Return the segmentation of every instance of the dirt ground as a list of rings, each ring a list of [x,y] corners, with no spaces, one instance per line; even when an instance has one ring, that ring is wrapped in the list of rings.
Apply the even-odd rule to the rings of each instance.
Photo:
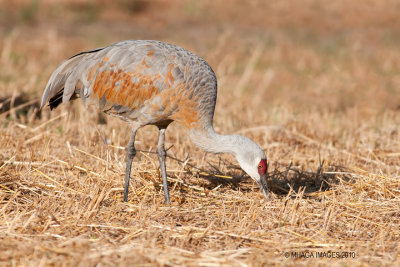
[[[301,0],[297,1],[147,0],[92,1],[88,0],[25,0],[9,1],[1,0],[0,5],[0,266],[287,266],[400,266],[400,132],[400,3],[394,0],[338,1]],[[268,181],[272,192],[272,200],[265,199],[255,183],[239,167],[233,156],[206,153],[194,146],[184,126],[174,123],[166,131],[167,167],[172,206],[165,205],[156,153],[157,129],[152,126],[142,127],[137,136],[136,147],[139,151],[133,163],[129,202],[122,202],[125,167],[125,148],[131,131],[125,122],[99,113],[95,108],[86,108],[78,101],[63,105],[51,112],[48,107],[38,111],[40,98],[50,74],[65,59],[80,51],[103,46],[125,39],[154,39],[177,44],[204,58],[213,67],[218,79],[218,97],[214,123],[215,130],[222,134],[243,134],[261,145],[268,157],[269,167]]]

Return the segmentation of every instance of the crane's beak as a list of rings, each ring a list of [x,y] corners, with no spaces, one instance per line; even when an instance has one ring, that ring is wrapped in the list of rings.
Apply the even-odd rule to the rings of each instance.
[[[271,198],[267,183],[267,174],[265,174],[260,177],[260,181],[258,181],[258,184],[262,192],[267,199],[271,199]]]

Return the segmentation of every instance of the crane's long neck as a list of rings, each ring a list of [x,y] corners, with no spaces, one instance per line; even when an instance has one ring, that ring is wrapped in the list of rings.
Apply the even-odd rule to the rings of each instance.
[[[190,132],[190,136],[193,142],[200,148],[208,152],[217,153],[230,153],[236,156],[240,151],[241,139],[245,137],[238,135],[220,135],[215,132],[213,128],[209,128],[207,129],[192,129]]]
[[[260,175],[257,168],[257,164],[263,159],[267,159],[264,152],[258,145],[248,138],[240,135],[220,135],[215,132],[212,127],[203,129],[193,128],[190,132],[190,137],[195,144],[202,149],[214,153],[230,153],[234,155],[242,169],[251,177],[260,183]]]

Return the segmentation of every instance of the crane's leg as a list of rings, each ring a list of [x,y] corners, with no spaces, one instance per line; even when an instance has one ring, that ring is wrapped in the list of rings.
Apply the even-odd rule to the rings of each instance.
[[[161,172],[162,176],[164,192],[165,202],[166,204],[170,204],[169,192],[168,187],[167,181],[166,164],[165,162],[166,158],[166,153],[164,145],[166,127],[165,126],[163,127],[159,127],[159,134],[157,148],[157,153],[160,165]]]
[[[129,142],[126,148],[126,168],[125,179],[124,196],[123,201],[126,202],[127,202],[129,187],[130,176],[132,163],[134,156],[135,158],[136,152],[134,145],[136,132],[136,129],[133,129],[130,138]]]

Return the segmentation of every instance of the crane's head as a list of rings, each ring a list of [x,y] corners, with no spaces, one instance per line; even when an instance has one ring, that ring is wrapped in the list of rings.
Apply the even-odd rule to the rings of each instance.
[[[241,167],[251,178],[257,182],[259,186],[265,197],[269,198],[269,192],[267,184],[267,171],[268,167],[267,158],[263,150],[255,143],[249,139],[245,137],[241,136],[238,143],[238,148],[234,153]]]

